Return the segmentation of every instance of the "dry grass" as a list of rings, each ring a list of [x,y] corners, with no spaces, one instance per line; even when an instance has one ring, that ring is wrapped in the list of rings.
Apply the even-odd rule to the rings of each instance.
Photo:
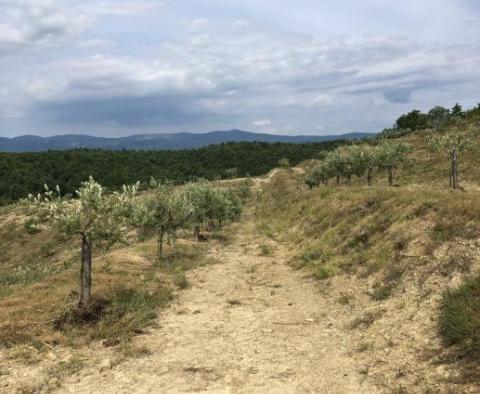
[[[0,262],[0,313],[2,317],[0,324],[0,346],[9,347],[26,344],[40,350],[58,344],[80,346],[92,340],[103,340],[109,343],[126,343],[132,335],[140,332],[154,322],[158,309],[168,304],[175,289],[188,287],[185,272],[191,268],[213,262],[206,255],[208,245],[194,245],[188,240],[178,239],[176,243],[166,247],[166,258],[162,264],[156,264],[155,239],[147,234],[133,245],[118,247],[106,252],[100,250],[94,251],[93,270],[93,290],[95,301],[87,319],[77,316],[75,307],[78,296],[79,258],[79,242],[75,239],[58,238],[48,232],[29,233],[24,225],[25,217],[21,209],[4,210],[0,230],[3,252]],[[132,241],[136,240],[135,234],[132,234]]]
[[[257,203],[257,215],[261,231],[265,229],[266,222],[275,234],[281,234],[281,239],[290,243],[298,250],[297,265],[310,269],[317,278],[323,279],[339,271],[354,272],[362,276],[385,271],[383,290],[379,290],[378,298],[384,298],[400,281],[403,271],[408,270],[416,258],[431,255],[442,243],[456,239],[472,239],[480,235],[480,209],[476,192],[450,191],[439,186],[426,188],[421,185],[412,185],[399,188],[358,186],[321,188],[310,191],[297,191],[292,177],[286,172],[281,172],[266,186]]]

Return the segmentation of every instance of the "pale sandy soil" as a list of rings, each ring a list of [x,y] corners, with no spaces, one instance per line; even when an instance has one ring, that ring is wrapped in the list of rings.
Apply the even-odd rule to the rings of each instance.
[[[337,311],[326,305],[314,282],[288,267],[281,258],[276,258],[282,245],[273,245],[273,256],[259,256],[261,238],[256,232],[252,221],[247,219],[241,224],[235,224],[236,228],[243,227],[227,247],[218,246],[211,252],[223,263],[202,268],[191,273],[189,279],[193,286],[181,294],[175,305],[160,316],[157,329],[152,330],[150,334],[137,339],[138,344],[146,345],[153,354],[142,358],[126,361],[106,372],[100,372],[97,366],[84,369],[80,375],[71,377],[58,392],[85,393],[173,393],[202,391],[216,393],[374,393],[378,390],[366,380],[360,367],[349,354],[352,348],[351,338],[344,336],[336,318]]]

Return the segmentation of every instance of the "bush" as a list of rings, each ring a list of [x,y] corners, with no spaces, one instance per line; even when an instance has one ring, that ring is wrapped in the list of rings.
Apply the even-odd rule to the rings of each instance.
[[[462,286],[455,290],[447,292],[444,296],[442,301],[440,323],[440,332],[448,346],[456,345],[463,356],[467,356],[480,360],[480,275],[466,281]]]

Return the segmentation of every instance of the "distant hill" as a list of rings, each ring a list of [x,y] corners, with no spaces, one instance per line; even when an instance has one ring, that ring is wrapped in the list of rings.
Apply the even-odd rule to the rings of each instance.
[[[35,152],[53,150],[67,150],[81,148],[115,150],[177,150],[198,148],[225,142],[249,142],[256,141],[273,143],[275,142],[296,143],[319,142],[330,141],[340,139],[359,139],[372,136],[375,134],[363,133],[351,133],[340,135],[328,135],[324,136],[306,135],[290,136],[254,133],[240,130],[231,130],[229,131],[215,131],[202,134],[188,133],[166,134],[141,134],[118,138],[107,138],[84,135],[60,135],[49,137],[44,137],[28,135],[11,138],[0,138],[0,151],[7,152]]]

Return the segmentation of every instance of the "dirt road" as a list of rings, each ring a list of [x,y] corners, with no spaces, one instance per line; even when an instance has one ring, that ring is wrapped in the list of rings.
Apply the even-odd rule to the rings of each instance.
[[[336,315],[345,313],[344,309],[332,310],[331,303],[327,306],[313,281],[286,265],[286,252],[283,245],[272,243],[261,252],[263,240],[257,231],[251,213],[247,212],[243,220],[233,225],[231,241],[225,246],[213,245],[211,253],[222,263],[197,269],[189,274],[190,287],[182,292],[175,304],[160,315],[157,328],[136,340],[138,344],[149,348],[151,354],[139,359],[132,359],[101,372],[97,365],[85,368],[80,375],[74,375],[64,383],[58,392],[83,393],[169,393],[194,392],[225,393],[374,393],[379,391],[367,382],[350,354],[355,346],[343,333]]]

